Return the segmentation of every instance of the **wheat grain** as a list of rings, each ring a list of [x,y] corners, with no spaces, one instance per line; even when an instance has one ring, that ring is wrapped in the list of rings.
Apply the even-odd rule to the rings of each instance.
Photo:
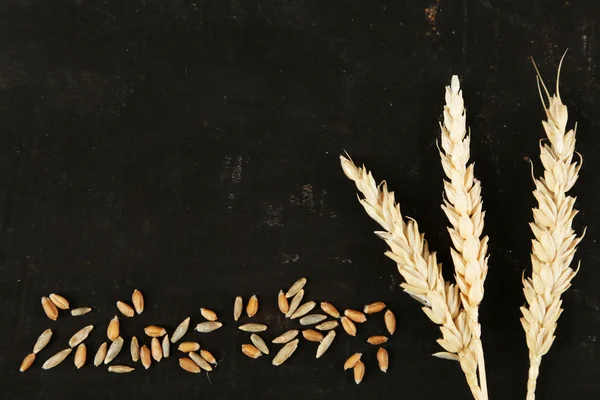
[[[472,349],[468,347],[471,335],[466,319],[466,314],[462,308],[458,286],[445,282],[441,272],[441,264],[438,264],[435,253],[429,251],[424,235],[420,233],[417,222],[412,219],[404,219],[400,211],[400,206],[396,203],[394,193],[388,191],[385,181],[378,187],[372,174],[363,167],[357,168],[352,161],[340,155],[341,166],[346,176],[355,182],[357,188],[365,197],[359,200],[368,215],[385,229],[375,233],[385,241],[391,249],[385,254],[395,262],[404,280],[400,287],[423,305],[422,309],[430,320],[440,326],[442,338],[437,341],[446,351],[459,355],[461,366],[475,399],[479,399],[479,390],[477,378],[477,358]]]
[[[547,142],[540,143],[540,159],[545,171],[543,177],[534,179],[535,187],[533,194],[537,201],[537,208],[533,209],[534,222],[529,224],[534,235],[531,254],[532,270],[532,277],[522,279],[527,306],[521,307],[522,315],[521,322],[525,331],[530,363],[527,391],[527,400],[535,399],[536,383],[542,358],[550,349],[554,341],[557,322],[562,312],[562,303],[561,296],[569,287],[578,270],[573,270],[570,266],[583,235],[578,237],[572,227],[573,220],[578,211],[574,209],[575,199],[567,194],[577,181],[583,158],[579,155],[579,163],[573,160],[575,151],[576,127],[567,131],[568,111],[560,96],[559,87],[560,73],[564,55],[558,67],[556,93],[551,96],[536,67],[538,88],[547,118],[542,124],[546,134]],[[543,87],[546,99],[542,95]]]
[[[366,314],[370,314],[377,313],[383,310],[386,306],[386,304],[382,302],[375,302],[364,306],[363,312]]]
[[[259,349],[263,354],[267,355],[269,354],[269,350],[266,344],[262,338],[258,335],[254,333],[253,333],[250,338],[255,347]]]
[[[113,365],[108,367],[108,372],[117,373],[128,373],[134,371],[135,369],[134,367],[122,365]]]
[[[278,294],[278,306],[280,311],[284,314],[288,313],[289,308],[289,304],[287,298],[282,290],[280,290]]]
[[[150,368],[152,361],[151,352],[146,345],[143,345],[140,349],[140,359],[143,366],[146,370]]]
[[[209,309],[205,308],[200,308],[201,315],[207,320],[210,321],[216,321],[217,319],[217,314],[213,311]]]
[[[201,357],[209,363],[215,365],[217,364],[216,358],[207,350],[204,349],[200,351],[200,353]]]
[[[140,358],[140,349],[138,340],[136,336],[133,336],[131,340],[130,346],[130,350],[131,358],[133,362],[138,362]]]
[[[327,318],[327,316],[322,314],[313,314],[302,317],[299,321],[301,325],[312,325],[317,324],[323,321]]]
[[[298,335],[299,331],[297,330],[289,330],[284,333],[276,338],[272,340],[272,343],[279,344],[283,344],[287,343],[293,339]]]
[[[33,353],[36,354],[38,353],[46,347],[50,341],[53,333],[51,329],[47,329],[41,333],[36,342],[33,348]]]
[[[103,342],[96,352],[94,359],[94,366],[98,367],[99,365],[103,363],[106,357],[108,347],[106,342]]]
[[[391,310],[387,309],[384,315],[384,319],[386,327],[391,336],[395,333],[396,327],[396,319],[394,314]]]
[[[82,344],[79,344],[76,350],[74,358],[74,364],[77,369],[78,369],[82,368],[85,364],[87,357],[87,349],[85,343],[80,343]]]
[[[379,367],[382,372],[387,373],[387,372],[389,365],[389,356],[387,351],[382,347],[380,347],[378,351],[376,356],[377,358]]]
[[[372,345],[377,345],[385,343],[389,340],[388,339],[386,336],[376,335],[374,336],[372,336],[367,339],[367,342]]]
[[[440,155],[443,169],[448,180],[444,181],[444,197],[442,208],[452,226],[448,230],[454,246],[451,250],[458,285],[460,289],[463,307],[467,315],[467,320],[471,333],[471,339],[468,344],[470,350],[476,354],[479,377],[479,399],[484,400],[488,398],[483,349],[481,342],[481,327],[478,321],[478,308],[484,296],[484,283],[488,268],[488,236],[481,237],[484,226],[485,213],[482,209],[481,186],[480,182],[474,178],[474,164],[468,165],[470,153],[470,140],[466,126],[466,113],[459,80],[456,75],[452,77],[450,86],[446,87],[446,104],[444,108],[443,121],[440,125],[441,133],[441,144]]]
[[[290,319],[295,319],[301,317],[305,315],[313,309],[315,308],[316,304],[314,301],[310,301],[305,303],[298,307],[290,317]]]
[[[234,316],[234,320],[237,321],[241,316],[243,308],[243,300],[241,296],[237,296],[235,299],[234,304],[234,310],[233,312]]]
[[[258,348],[251,344],[243,344],[241,347],[242,353],[251,358],[255,359],[263,355],[262,354],[262,353]]]
[[[151,325],[144,328],[144,331],[146,335],[153,338],[156,337],[161,337],[165,335],[167,333],[165,328],[158,326]]]
[[[266,331],[267,330],[267,326],[263,324],[255,323],[249,323],[239,326],[238,329],[239,329],[246,332],[253,332],[253,333]]]
[[[55,304],[47,297],[42,297],[41,299],[41,303],[44,311],[47,317],[52,320],[56,321],[58,317],[58,310]]]
[[[88,313],[93,309],[89,307],[80,307],[72,310],[71,311],[71,315],[74,316],[80,316],[84,315]]]
[[[341,323],[343,328],[349,336],[356,336],[357,330],[355,324],[347,317],[345,316],[341,318]]]
[[[120,324],[118,316],[115,315],[111,320],[107,328],[107,336],[109,340],[114,341],[120,334]]]
[[[162,342],[162,350],[163,356],[164,358],[168,358],[170,355],[170,345],[169,336],[168,334],[164,336]]]
[[[210,364],[201,356],[196,353],[192,352],[191,351],[188,355],[199,367],[208,372],[212,371],[213,370]]]
[[[151,353],[152,357],[156,362],[160,362],[162,360],[163,356],[161,343],[157,337],[153,337],[151,341]]]
[[[171,338],[171,343],[175,343],[181,339],[187,332],[189,328],[190,321],[190,317],[188,317],[181,322],[175,330]]]
[[[250,297],[246,309],[247,316],[251,318],[251,317],[255,316],[258,311],[258,300],[256,295],[254,295]]]
[[[210,365],[206,360],[196,353],[192,352],[189,352],[188,355],[199,367],[208,372],[212,371],[212,367]]]
[[[360,384],[362,381],[364,377],[365,371],[365,367],[364,363],[360,360],[358,360],[354,366],[353,369],[354,379],[356,384]]]
[[[135,309],[138,315],[142,313],[144,310],[144,298],[142,294],[139,290],[135,289],[133,293],[132,294],[132,302]]]
[[[289,288],[285,295],[288,298],[294,297],[305,285],[307,283],[307,279],[305,278],[300,278]]]
[[[195,330],[201,333],[209,333],[214,331],[222,327],[224,325],[220,322],[205,322],[197,324]]]
[[[295,312],[298,308],[303,298],[304,294],[304,290],[300,289],[294,296],[289,306],[288,312],[286,314],[286,318],[290,318]]]
[[[348,309],[344,311],[344,315],[354,322],[357,323],[362,323],[366,321],[367,319],[364,313],[361,312],[357,310]]]
[[[60,351],[51,357],[42,365],[42,369],[47,370],[55,367],[64,361],[72,351],[72,348],[68,348],[61,351]]]
[[[200,373],[201,369],[194,361],[189,358],[180,358],[179,360],[179,364],[181,368],[188,372],[193,373]]]
[[[135,315],[135,311],[134,310],[131,306],[126,303],[118,300],[116,304],[118,309],[124,316],[131,318]]]
[[[324,336],[323,334],[319,332],[312,329],[307,329],[302,331],[302,334],[305,339],[312,342],[319,342],[319,343],[323,340]]]
[[[33,353],[29,353],[23,360],[20,366],[19,370],[20,372],[24,372],[31,367],[31,366],[35,360],[37,354]]]
[[[201,347],[199,343],[195,342],[183,342],[179,344],[178,349],[178,350],[182,352],[187,353],[199,350]]]
[[[88,337],[90,332],[93,330],[94,326],[92,325],[88,325],[77,332],[70,338],[69,342],[69,346],[73,348],[74,347],[78,345],[82,342]]]
[[[317,360],[319,358],[328,350],[336,336],[336,332],[332,330],[328,332],[328,333],[323,340],[322,340],[317,349],[316,356]]]
[[[336,328],[339,324],[337,321],[326,321],[316,326],[316,329],[323,331],[326,331],[331,330]]]
[[[345,361],[344,366],[344,370],[352,369],[361,358],[362,357],[362,353],[355,353],[352,355]]]
[[[320,305],[321,309],[329,315],[336,319],[340,318],[340,314],[339,312],[331,303],[327,302],[321,302]]]
[[[282,364],[291,357],[297,348],[299,343],[299,339],[294,339],[281,348],[272,361],[272,365],[276,366],[280,366]]]
[[[114,340],[109,347],[104,360],[104,364],[108,364],[114,360],[120,352],[123,346],[124,340],[120,335],[119,337]]]
[[[49,298],[56,307],[60,309],[65,310],[69,309],[69,303],[63,296],[53,293],[49,295]]]

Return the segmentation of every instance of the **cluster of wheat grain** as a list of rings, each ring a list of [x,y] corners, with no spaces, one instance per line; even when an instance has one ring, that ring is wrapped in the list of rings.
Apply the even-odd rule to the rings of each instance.
[[[445,175],[443,209],[451,225],[448,229],[454,248],[450,249],[455,269],[456,285],[444,281],[434,253],[430,252],[415,220],[403,217],[392,193],[388,191],[386,183],[376,184],[372,174],[364,167],[358,167],[348,158],[340,156],[341,164],[345,175],[353,181],[364,197],[359,199],[368,215],[383,227],[385,231],[376,233],[392,249],[385,254],[397,263],[398,269],[405,281],[401,285],[405,291],[424,305],[423,310],[430,319],[441,327],[442,338],[437,341],[446,351],[435,355],[442,358],[459,360],[474,398],[481,400],[488,398],[483,347],[481,341],[481,327],[478,321],[478,308],[484,296],[484,284],[488,269],[488,236],[482,237],[485,213],[482,208],[481,185],[474,177],[474,165],[469,163],[470,140],[466,127],[466,114],[458,77],[453,76],[445,94],[446,103],[443,114],[440,155]],[[538,86],[543,86],[548,102],[547,106],[539,89],[548,117],[543,123],[549,144],[541,144],[541,160],[545,170],[543,178],[535,179],[534,195],[538,202],[538,208],[534,209],[534,222],[530,224],[535,237],[531,256],[533,269],[531,278],[523,278],[524,292],[528,306],[521,308],[523,315],[521,321],[526,333],[530,362],[527,399],[533,400],[541,358],[551,348],[558,319],[562,311],[560,296],[569,286],[577,271],[569,267],[581,237],[577,237],[572,228],[575,198],[566,195],[577,179],[581,163],[573,162],[575,142],[575,129],[566,131],[568,112],[560,97],[557,82],[556,94],[551,97],[538,73]]]
[[[551,96],[542,80],[538,70],[537,80],[540,96],[546,112],[547,120],[542,122],[548,142],[540,144],[540,158],[545,171],[543,177],[535,180],[535,189],[533,193],[538,203],[537,208],[533,209],[534,221],[530,225],[535,237],[532,241],[532,274],[530,278],[523,277],[524,293],[528,305],[521,308],[523,316],[521,321],[526,334],[526,339],[529,350],[530,367],[527,388],[527,400],[535,399],[536,383],[542,356],[548,352],[553,342],[558,319],[562,311],[561,294],[570,287],[570,283],[577,272],[570,267],[577,247],[582,238],[577,236],[572,228],[572,223],[577,212],[574,208],[575,198],[566,194],[573,186],[577,180],[581,164],[573,161],[575,145],[575,129],[566,130],[568,115],[567,107],[562,102],[558,88],[562,59],[557,73],[556,94]],[[546,97],[545,102],[539,85],[543,87]]]

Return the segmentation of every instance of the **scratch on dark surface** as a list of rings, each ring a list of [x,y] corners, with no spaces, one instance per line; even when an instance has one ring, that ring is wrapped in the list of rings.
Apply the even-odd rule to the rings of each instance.
[[[237,199],[238,193],[234,191],[236,185],[240,183],[242,179],[243,161],[242,156],[238,156],[235,161],[235,164],[232,163],[232,158],[227,156],[224,159],[221,172],[219,179],[221,186],[224,187],[228,200],[232,201]],[[229,209],[233,209],[231,205],[229,205]]]
[[[283,207],[275,207],[269,204],[267,207],[266,214],[265,218],[263,220],[264,224],[272,228],[277,227],[282,227],[283,225],[281,221],[282,217]]]
[[[296,263],[300,260],[300,256],[297,254],[293,254],[291,255],[280,251],[277,258],[280,260],[282,264]]]

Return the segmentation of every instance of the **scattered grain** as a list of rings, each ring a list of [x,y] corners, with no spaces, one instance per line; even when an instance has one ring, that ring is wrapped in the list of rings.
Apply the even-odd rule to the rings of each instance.
[[[144,298],[142,294],[139,290],[135,289],[133,293],[132,294],[132,302],[134,307],[137,314],[141,314],[144,310]]]
[[[33,348],[33,353],[36,354],[38,353],[45,348],[51,339],[52,335],[53,334],[51,329],[46,329],[46,330],[42,332],[38,338]]]
[[[346,317],[347,317],[356,323],[362,323],[366,321],[366,317],[365,314],[357,310],[347,309],[344,313]]]
[[[334,318],[340,318],[340,314],[338,310],[330,303],[328,302],[321,302],[320,306],[322,310]]]
[[[379,367],[382,372],[386,373],[388,369],[389,363],[389,359],[388,352],[382,347],[380,347],[377,353],[377,358]]]
[[[58,310],[55,304],[47,297],[42,297],[41,299],[41,303],[44,311],[48,318],[54,321],[56,321],[58,317]]]
[[[152,326],[147,326],[144,330],[145,334],[150,337],[161,337],[165,335],[167,333],[165,328],[157,326],[151,325]]]
[[[120,352],[123,346],[124,340],[123,338],[119,336],[119,337],[114,340],[108,349],[106,356],[104,360],[104,364],[108,364],[117,357],[117,356]]]
[[[276,338],[272,340],[272,343],[280,344],[284,344],[287,343],[292,340],[298,335],[299,331],[297,330],[289,330],[284,333]]]
[[[336,333],[334,330],[332,330],[328,332],[328,333],[318,346],[316,356],[317,359],[321,357],[328,349],[331,345],[334,339],[335,339]]]
[[[311,329],[307,329],[302,331],[303,337],[307,340],[313,342],[320,342],[322,341],[324,336],[321,333]]]
[[[105,358],[106,358],[107,350],[108,347],[106,342],[104,342],[98,349],[95,355],[94,360],[94,365],[97,367],[104,362]]]
[[[272,365],[277,366],[283,364],[286,360],[290,358],[292,354],[296,351],[299,343],[299,339],[294,339],[281,348],[272,361]]]
[[[111,320],[109,323],[107,330],[107,336],[109,340],[114,341],[120,334],[120,324],[118,316],[115,315]]]
[[[55,367],[64,361],[72,351],[72,348],[68,348],[61,351],[60,351],[51,357],[42,365],[42,369],[47,370]]]
[[[205,322],[197,324],[195,330],[201,333],[209,333],[214,331],[222,327],[224,325],[220,322]]]
[[[301,317],[305,315],[309,312],[315,308],[316,304],[314,301],[310,301],[305,303],[298,307],[290,317],[290,319],[293,319]]]
[[[347,317],[345,316],[341,318],[341,322],[342,326],[348,335],[352,336],[356,336],[357,330],[355,324]]]
[[[116,304],[118,309],[124,316],[131,318],[135,315],[135,311],[134,310],[131,306],[126,303],[118,300]]]
[[[74,364],[77,369],[78,369],[82,368],[85,364],[87,357],[87,349],[85,344],[83,343],[82,343],[78,345],[74,358]]]
[[[20,366],[20,372],[23,372],[30,368],[34,361],[35,361],[36,355],[35,353],[30,353],[24,358]]]
[[[304,278],[300,278],[289,288],[286,294],[285,293],[286,298],[290,298],[296,295],[305,285],[308,279]]]
[[[72,348],[78,345],[84,341],[88,337],[90,332],[93,330],[94,326],[92,325],[88,325],[77,332],[70,338],[69,342],[69,346]]]
[[[181,339],[187,332],[189,328],[190,321],[190,317],[189,317],[185,319],[178,325],[171,338],[171,343],[175,343]]]
[[[246,332],[262,332],[267,330],[267,325],[256,323],[249,323],[239,326],[239,329]]]
[[[183,342],[179,344],[178,349],[178,350],[182,352],[187,353],[199,350],[201,346],[200,345],[199,343],[195,342]]]
[[[209,309],[205,308],[200,308],[201,315],[207,320],[210,321],[216,321],[217,319],[217,314],[213,311]]]
[[[60,309],[65,310],[69,309],[69,303],[63,296],[53,293],[49,295],[50,299],[55,306]]]
[[[383,310],[386,306],[386,304],[382,302],[375,302],[368,305],[365,305],[363,310],[365,314],[370,314],[377,313]]]

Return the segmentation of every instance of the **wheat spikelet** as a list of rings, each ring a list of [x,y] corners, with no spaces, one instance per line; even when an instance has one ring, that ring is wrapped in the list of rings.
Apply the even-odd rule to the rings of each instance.
[[[446,87],[443,120],[440,124],[441,134],[441,144],[440,155],[444,172],[448,180],[444,180],[444,197],[442,208],[452,226],[448,228],[454,247],[450,249],[456,274],[457,284],[460,290],[463,307],[467,315],[467,321],[473,337],[469,344],[477,356],[481,399],[487,399],[487,388],[483,350],[481,342],[481,327],[478,321],[478,308],[484,296],[484,283],[488,268],[487,264],[488,260],[487,250],[488,236],[481,238],[485,213],[482,209],[481,186],[480,182],[474,178],[474,163],[468,165],[470,154],[470,139],[466,127],[466,112],[458,77],[453,75],[451,85]]]
[[[553,343],[558,318],[562,312],[560,295],[570,287],[571,281],[577,272],[569,267],[573,258],[577,247],[583,236],[577,237],[572,228],[572,223],[577,211],[573,208],[576,199],[566,194],[576,182],[582,164],[573,161],[575,142],[575,129],[566,130],[568,110],[561,100],[558,85],[562,62],[562,58],[557,73],[556,95],[550,95],[536,67],[538,88],[546,112],[547,120],[542,122],[548,141],[540,145],[540,157],[544,170],[544,176],[534,180],[535,184],[534,196],[538,203],[537,208],[533,209],[534,221],[530,226],[535,237],[532,241],[532,274],[530,278],[523,277],[524,293],[528,305],[520,308],[523,314],[521,322],[525,331],[529,353],[530,365],[527,389],[527,400],[535,399],[536,382],[542,357],[548,352]],[[542,95],[540,83],[545,92],[547,104]]]
[[[442,338],[437,341],[446,351],[442,353],[458,358],[475,399],[480,399],[480,391],[476,374],[477,366],[476,355],[469,346],[471,334],[459,295],[459,290],[457,286],[444,281],[441,271],[441,264],[437,263],[436,254],[429,251],[424,235],[420,233],[417,222],[411,218],[404,219],[400,211],[400,206],[396,203],[393,192],[389,192],[385,182],[377,186],[372,174],[364,167],[356,167],[350,159],[340,156],[342,168],[349,179],[353,180],[364,198],[359,200],[368,215],[383,227],[385,231],[375,232],[379,237],[386,241],[391,250],[385,254],[397,263],[398,271],[406,281],[400,285],[408,294],[423,304],[422,309],[429,318],[440,327]]]

